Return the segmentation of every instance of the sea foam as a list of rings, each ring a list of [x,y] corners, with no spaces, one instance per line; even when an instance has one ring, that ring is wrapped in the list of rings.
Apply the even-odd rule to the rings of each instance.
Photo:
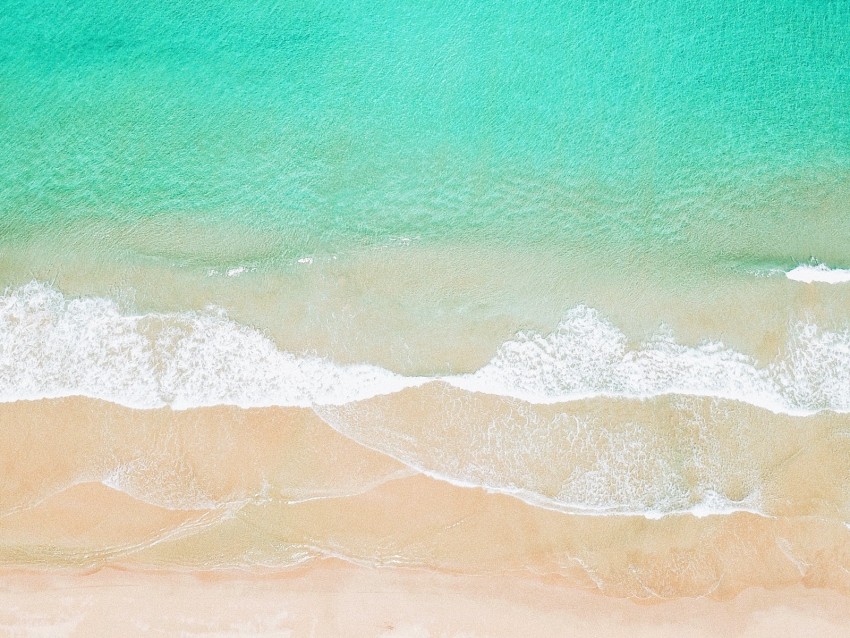
[[[72,299],[41,283],[30,283],[0,296],[0,400],[9,401],[79,395],[110,401],[133,408],[153,408],[168,405],[176,409],[225,404],[243,407],[292,406],[344,403],[400,390],[420,382],[371,365],[340,366],[319,357],[299,356],[279,350],[272,341],[258,330],[230,321],[222,311],[137,314],[123,314],[115,302],[104,298]]]
[[[593,308],[579,306],[570,310],[554,331],[547,335],[525,331],[502,345],[489,363],[474,373],[444,379],[454,386],[471,391],[509,396],[533,403],[558,403],[604,395],[633,398],[645,398],[669,394],[706,396],[740,401],[776,412],[803,415],[826,409],[843,412],[850,410],[850,330],[825,331],[810,323],[794,322],[789,326],[789,338],[783,353],[767,365],[761,366],[756,360],[717,341],[706,341],[696,346],[679,344],[668,329],[662,328],[652,338],[632,348],[626,336]]]
[[[782,413],[807,414],[821,410],[850,411],[850,330],[827,331],[807,322],[790,325],[790,336],[780,355],[766,366],[718,341],[689,346],[678,343],[668,329],[633,348],[624,334],[592,307],[573,307],[550,335],[524,332],[500,346],[490,362],[474,373],[439,377],[407,377],[372,364],[340,365],[326,359],[281,351],[264,333],[229,319],[223,311],[134,314],[123,312],[114,301],[103,298],[68,298],[48,285],[33,282],[0,295],[0,401],[83,395],[137,408],[170,406],[176,409],[225,404],[243,407],[338,405],[441,380],[464,390],[517,398],[534,403],[556,403],[597,396],[644,398],[666,394],[683,394],[733,399]]]
[[[810,265],[800,265],[785,273],[787,278],[794,281],[805,283],[826,283],[831,284],[850,283],[850,269],[834,269],[830,268],[824,264]]]

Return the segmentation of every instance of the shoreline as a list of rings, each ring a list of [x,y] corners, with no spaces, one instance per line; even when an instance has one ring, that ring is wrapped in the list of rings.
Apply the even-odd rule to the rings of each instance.
[[[848,474],[846,417],[826,416],[803,423],[736,406],[673,403],[587,402],[560,420],[555,412],[517,412],[517,406],[479,400],[449,414],[434,408],[436,401],[409,401],[404,396],[344,417],[348,435],[330,427],[307,409],[244,410],[220,408],[175,412],[166,409],[142,412],[92,400],[64,400],[0,405],[0,420],[17,425],[4,431],[0,466],[10,468],[0,490],[0,564],[98,567],[115,563],[200,570],[257,565],[283,567],[316,556],[336,556],[378,565],[410,565],[472,574],[524,570],[567,577],[578,587],[604,587],[606,594],[641,597],[655,592],[668,597],[703,595],[726,599],[751,586],[786,587],[799,583],[850,593],[850,538],[842,489]],[[519,486],[567,502],[606,503],[637,508],[675,502],[714,503],[709,497],[741,502],[754,493],[770,516],[739,512],[711,516],[673,515],[651,520],[644,515],[592,516],[555,511],[488,488]],[[477,483],[478,487],[464,487],[417,472],[414,466]],[[476,463],[491,473],[466,477],[451,468],[474,468]],[[524,435],[495,424],[528,422]],[[500,447],[478,445],[490,435]],[[691,414],[679,423],[670,415]]]

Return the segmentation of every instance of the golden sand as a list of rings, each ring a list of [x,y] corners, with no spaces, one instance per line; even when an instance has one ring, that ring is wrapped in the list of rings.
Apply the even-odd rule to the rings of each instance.
[[[95,568],[113,565],[198,569],[284,569],[307,560],[335,556],[362,564],[439,569],[462,574],[544,574],[615,597],[660,599],[702,595],[725,600],[753,586],[774,588],[802,584],[850,593],[850,537],[841,494],[848,470],[846,420],[827,414],[802,418],[775,415],[746,406],[727,405],[726,431],[717,414],[710,416],[728,450],[705,442],[690,428],[655,433],[675,449],[650,451],[644,457],[694,455],[700,445],[728,477],[719,483],[729,494],[753,488],[736,463],[757,472],[765,514],[741,512],[698,517],[685,513],[652,520],[641,515],[589,516],[560,511],[478,487],[462,487],[418,473],[379,450],[383,441],[432,469],[466,471],[477,463],[515,482],[536,471],[540,496],[555,497],[573,465],[596,477],[601,491],[625,485],[651,485],[653,465],[623,478],[616,466],[608,476],[592,463],[587,446],[563,445],[559,438],[542,438],[554,454],[531,453],[538,466],[524,459],[521,438],[514,452],[505,455],[515,433],[497,430],[499,412],[518,406],[478,396],[469,409],[489,427],[479,433],[471,423],[440,419],[439,401],[402,413],[398,401],[415,408],[421,397],[373,398],[351,439],[328,427],[311,410],[211,408],[195,410],[133,410],[85,398],[3,404],[3,464],[0,561],[7,566],[48,565]],[[589,400],[570,407],[578,413],[604,415],[612,436],[618,433],[617,416],[630,415],[623,428],[647,413],[646,424],[673,423],[666,403]],[[468,454],[487,452],[486,435],[503,446],[484,458]],[[547,432],[526,419],[524,433]],[[685,463],[678,470],[704,472]],[[391,434],[376,423],[395,424]],[[557,406],[537,406],[537,410],[557,411]],[[590,448],[605,451],[596,439]]]
[[[133,410],[97,400],[76,398],[0,404],[0,635],[124,635],[418,636],[709,635],[740,636],[850,635],[850,534],[842,492],[850,471],[846,417],[829,413],[795,418],[732,402],[676,397],[643,401],[595,399],[557,406],[534,406],[434,385],[335,409],[313,410],[273,408],[245,410],[227,407],[186,410]],[[628,475],[628,466],[605,475],[591,453],[638,432],[640,445],[667,444],[631,459],[664,458],[698,490],[701,472],[717,472],[726,495],[745,496],[758,483],[761,513],[739,512],[699,517],[685,513],[652,520],[641,515],[589,516],[554,509],[480,487],[459,486],[412,469],[418,462],[430,472],[470,472],[477,466],[510,484],[531,478],[539,497],[558,498],[574,467],[597,478],[599,489],[653,484],[653,465]],[[582,431],[546,425],[567,410],[571,419],[584,419],[609,437],[581,443]],[[693,458],[710,459],[714,465],[692,465]]]
[[[492,638],[580,636],[584,638],[627,636],[637,638],[681,638],[711,636],[759,638],[841,637],[850,635],[850,608],[845,597],[828,591],[797,586],[781,590],[750,589],[733,600],[721,603],[703,598],[691,598],[646,605],[563,586],[543,578],[445,574],[436,571],[360,567],[335,561],[325,561],[291,571],[269,575],[236,572],[178,572],[105,569],[93,572],[4,571],[0,576],[0,634],[14,636],[65,636],[79,638],[164,635],[177,636],[217,636],[395,638]]]

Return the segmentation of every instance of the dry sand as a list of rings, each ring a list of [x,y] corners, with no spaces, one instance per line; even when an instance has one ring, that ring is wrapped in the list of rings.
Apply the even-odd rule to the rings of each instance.
[[[361,567],[328,559],[287,572],[270,575],[229,572],[197,572],[137,571],[109,568],[89,573],[71,572],[6,571],[0,575],[0,633],[5,636],[225,636],[465,637],[625,636],[640,637],[734,636],[749,637],[850,636],[850,608],[847,598],[833,592],[796,586],[778,591],[751,588],[730,601],[720,602],[699,598],[648,604],[602,596],[541,579],[499,576],[459,576],[420,570]]]

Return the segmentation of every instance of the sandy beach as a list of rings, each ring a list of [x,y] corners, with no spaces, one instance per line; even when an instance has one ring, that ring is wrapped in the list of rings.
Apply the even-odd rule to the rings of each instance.
[[[421,2],[233,0],[10,0],[0,10],[0,580],[0,637],[581,638],[850,638],[850,3],[790,0]]]
[[[329,560],[281,573],[208,572],[142,571],[110,568],[89,572],[50,572],[6,570],[0,576],[0,633],[5,636],[200,636],[453,638],[581,636],[587,638],[624,636],[646,638],[705,636],[772,638],[807,636],[834,637],[850,635],[850,609],[844,596],[823,590],[794,587],[776,591],[753,588],[726,602],[698,598],[652,603],[616,599],[561,585],[549,578],[465,576],[422,570],[361,567],[339,561]]]

